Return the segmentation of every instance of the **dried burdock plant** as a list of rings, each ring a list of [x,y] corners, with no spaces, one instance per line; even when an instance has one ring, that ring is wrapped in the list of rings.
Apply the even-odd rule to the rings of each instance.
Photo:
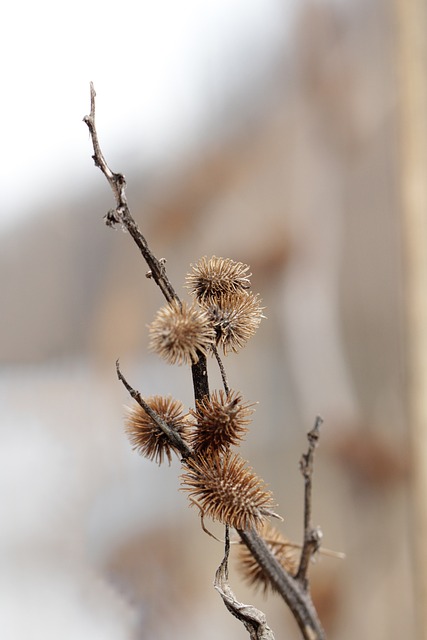
[[[218,297],[215,302],[211,301],[204,306],[208,313],[216,333],[216,346],[220,347],[225,355],[231,352],[237,352],[245,346],[248,341],[256,332],[261,322],[264,317],[263,312],[264,308],[260,304],[259,296],[249,292],[241,292],[233,294],[224,294]]]
[[[273,516],[280,517],[273,510],[273,495],[266,487],[264,483],[253,471],[239,454],[227,452],[223,457],[214,452],[210,455],[194,457],[186,461],[186,471],[182,476],[182,489],[189,492],[190,500],[199,507],[203,514],[237,529],[259,529],[263,523],[265,518]]]
[[[156,461],[160,465],[166,457],[170,465],[172,458],[172,452],[179,453],[177,449],[155,420],[139,404],[135,404],[129,411],[126,421],[125,429],[133,448],[146,458]],[[153,396],[144,400],[153,411],[162,420],[184,440],[188,439],[190,426],[187,415],[183,415],[183,404],[171,397]]]
[[[295,575],[298,567],[298,560],[296,546],[283,536],[281,532],[266,521],[264,524],[260,534],[272,554],[283,568],[286,571],[292,575]],[[238,567],[243,577],[248,584],[260,589],[266,594],[269,590],[276,591],[276,588],[245,545],[239,544]]]
[[[149,327],[150,342],[149,347],[170,364],[192,364],[198,362],[200,353],[206,354],[215,339],[215,333],[207,313],[198,306],[194,304],[190,306],[184,302],[180,303],[175,299],[158,311],[156,317]]]
[[[250,279],[249,266],[240,262],[236,262],[229,258],[225,258],[213,256],[209,259],[205,256],[198,261],[195,265],[191,265],[192,269],[186,278],[187,286],[199,302],[206,304],[214,302],[222,295],[239,293],[250,289]]]
[[[253,412],[254,403],[243,403],[241,394],[235,391],[231,391],[227,394],[222,390],[213,392],[210,398],[206,396],[201,400],[196,402],[196,410],[190,409],[190,413],[196,419],[196,427],[191,434],[191,445],[197,454],[213,452],[225,453],[233,445],[238,445],[247,431],[247,426],[250,422],[250,417]]]
[[[178,454],[183,466],[182,489],[188,493],[190,504],[197,506],[202,516],[207,516],[226,524],[226,546],[224,559],[217,573],[215,585],[229,610],[244,624],[253,640],[274,640],[262,612],[237,602],[228,585],[229,527],[233,527],[248,551],[243,561],[248,579],[266,589],[272,587],[280,594],[291,610],[304,640],[325,640],[325,635],[312,602],[307,578],[310,559],[319,548],[322,533],[311,525],[311,490],[314,451],[319,437],[320,418],[308,435],[309,447],[300,464],[305,484],[304,501],[304,538],[297,570],[291,559],[286,541],[273,529],[266,526],[266,518],[275,517],[272,493],[241,456],[230,449],[238,446],[247,429],[252,411],[251,404],[243,403],[240,393],[230,390],[218,347],[225,354],[239,351],[256,332],[264,315],[259,297],[251,292],[249,266],[226,258],[203,258],[193,266],[185,281],[195,299],[191,305],[181,302],[167,275],[164,260],[156,258],[130,212],[125,192],[126,182],[123,174],[111,171],[102,153],[95,124],[95,91],[91,83],[91,112],[83,119],[89,129],[93,147],[93,159],[106,178],[114,195],[116,205],[105,217],[107,226],[119,225],[130,234],[148,266],[150,277],[160,289],[166,301],[149,328],[150,348],[169,363],[190,365],[195,399],[195,408],[190,410],[192,418],[183,414],[182,404],[171,398],[156,396],[144,400],[139,392],[131,386],[116,363],[117,376],[137,405],[130,410],[126,423],[126,430],[132,444],[142,455],[159,463],[172,458],[172,453]],[[224,391],[210,392],[208,376],[207,356],[213,353],[221,373]]]

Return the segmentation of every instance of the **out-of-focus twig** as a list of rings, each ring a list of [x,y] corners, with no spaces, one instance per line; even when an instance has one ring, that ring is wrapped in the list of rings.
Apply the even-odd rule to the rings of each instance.
[[[320,432],[320,427],[323,421],[320,417],[317,417],[313,428],[308,432],[307,437],[309,445],[307,453],[303,454],[300,463],[300,469],[304,479],[304,538],[299,567],[296,578],[306,589],[307,585],[307,574],[310,560],[314,554],[318,551],[321,543],[322,534],[319,528],[313,528],[311,523],[312,501],[312,481],[313,471],[314,453],[318,443]]]

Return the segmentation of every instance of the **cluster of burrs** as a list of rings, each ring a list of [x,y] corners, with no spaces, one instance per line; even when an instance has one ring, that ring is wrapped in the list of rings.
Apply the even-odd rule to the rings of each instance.
[[[289,571],[290,555],[286,540],[266,521],[266,517],[276,516],[272,494],[239,453],[232,451],[232,447],[238,446],[247,431],[254,405],[243,401],[241,393],[227,388],[212,392],[196,402],[196,407],[185,414],[182,402],[170,397],[154,396],[143,400],[150,409],[150,413],[140,404],[135,404],[127,417],[126,429],[132,444],[142,455],[161,464],[166,458],[170,464],[173,452],[181,457],[184,470],[182,477],[182,489],[188,492],[191,504],[198,507],[202,516],[206,516],[239,530],[255,529],[264,535],[265,540],[280,561]],[[208,260],[205,256],[195,264],[186,278],[186,284],[193,299],[190,304],[175,299],[160,309],[149,327],[150,348],[170,364],[195,364],[201,355],[208,356],[219,349],[226,355],[240,350],[255,333],[263,317],[263,309],[258,296],[251,291],[249,267],[243,263],[214,256]],[[268,584],[249,553],[242,550],[242,566],[249,581],[267,588]],[[162,421],[188,445],[188,455],[182,456],[182,449],[161,426]]]

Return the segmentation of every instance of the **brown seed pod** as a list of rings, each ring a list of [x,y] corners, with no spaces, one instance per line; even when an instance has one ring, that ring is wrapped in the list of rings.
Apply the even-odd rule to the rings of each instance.
[[[269,522],[265,522],[260,533],[266,544],[274,556],[285,570],[292,575],[295,575],[298,565],[298,555],[297,550],[293,544],[274,527]],[[249,585],[262,589],[265,594],[270,590],[275,592],[275,588],[270,581],[247,547],[243,543],[239,545],[238,566],[243,577]]]
[[[215,303],[205,307],[209,314],[216,333],[216,345],[221,347],[225,356],[230,351],[235,352],[239,351],[255,333],[258,328],[263,317],[263,313],[264,307],[261,307],[259,297],[251,292],[241,292],[233,295],[226,294],[219,297]]]
[[[160,465],[166,456],[170,465],[172,457],[172,451],[179,453],[159,426],[144,410],[139,404],[135,404],[129,411],[125,425],[125,429],[133,448],[146,458],[154,460]],[[184,439],[187,439],[190,427],[188,420],[183,414],[183,406],[181,402],[170,397],[154,396],[144,400],[152,410]]]
[[[206,452],[210,451],[224,453],[228,450],[230,446],[239,444],[247,430],[247,426],[250,422],[249,416],[253,413],[253,404],[243,403],[240,392],[231,391],[227,394],[222,390],[213,392],[210,398],[206,397],[201,401],[197,401],[197,409],[189,411],[196,420],[196,427],[191,436],[191,445],[196,452]]]
[[[204,303],[215,302],[218,297],[225,294],[232,294],[241,292],[250,289],[250,279],[249,266],[240,262],[236,262],[231,259],[213,256],[209,259],[205,256],[199,260],[197,264],[191,265],[192,269],[186,278],[187,286],[200,303]]]
[[[201,457],[189,458],[186,463],[187,472],[182,475],[182,489],[188,491],[191,502],[199,507],[203,514],[237,529],[259,528],[262,524],[265,517],[278,515],[272,510],[273,504],[273,497],[271,492],[267,490],[262,480],[254,474],[251,468],[247,466],[247,462],[238,455],[228,452],[222,457],[215,453]]]
[[[198,351],[206,354],[209,348],[214,343],[215,335],[208,314],[196,304],[189,306],[184,302],[180,305],[177,301],[173,301],[159,310],[154,321],[149,325],[150,342],[149,347],[170,364],[192,364],[198,362]]]

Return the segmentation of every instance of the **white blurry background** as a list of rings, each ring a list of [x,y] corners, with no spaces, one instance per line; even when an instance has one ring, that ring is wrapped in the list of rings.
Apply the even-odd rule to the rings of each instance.
[[[124,407],[130,402],[115,378],[114,363],[118,356],[129,380],[145,394],[172,394],[191,407],[192,395],[189,371],[168,368],[147,352],[146,326],[162,301],[128,236],[105,228],[101,218],[114,203],[107,184],[92,163],[89,136],[82,119],[89,111],[89,80],[97,90],[97,124],[103,150],[113,170],[125,172],[131,209],[157,255],[166,258],[169,275],[179,291],[189,264],[203,255],[224,255],[251,264],[254,289],[262,294],[268,318],[243,353],[225,360],[231,386],[242,390],[246,400],[260,401],[243,453],[272,488],[285,518],[284,532],[297,541],[301,537],[302,485],[297,464],[316,413],[325,419],[323,440],[317,457],[314,516],[324,531],[326,546],[347,552],[346,562],[322,559],[313,569],[314,596],[330,638],[398,639],[413,636],[407,495],[407,459],[402,377],[400,240],[396,187],[396,86],[391,8],[384,2],[245,0],[161,2],[9,4],[2,22],[2,152],[0,230],[0,492],[0,638],[136,639],[248,637],[226,611],[211,585],[223,548],[204,535],[178,488],[179,465],[161,469],[133,454],[122,430]],[[231,582],[237,596],[265,610],[278,639],[299,635],[279,598],[264,599],[245,587],[234,568]],[[212,386],[220,384],[212,366]]]
[[[209,0],[205,2],[159,0],[155,2],[123,2],[120,6],[107,2],[77,2],[59,5],[48,1],[38,3],[20,2],[7,7],[2,25],[1,47],[3,92],[1,130],[3,160],[1,222],[12,220],[46,202],[46,194],[58,196],[67,188],[81,190],[89,181],[87,167],[82,166],[82,150],[88,134],[80,122],[86,111],[89,80],[93,81],[105,104],[98,114],[99,127],[106,132],[106,140],[122,158],[131,156],[134,161],[161,162],[202,137],[211,111],[221,109],[228,94],[239,94],[243,86],[265,76],[293,21],[293,2],[274,0]]]

